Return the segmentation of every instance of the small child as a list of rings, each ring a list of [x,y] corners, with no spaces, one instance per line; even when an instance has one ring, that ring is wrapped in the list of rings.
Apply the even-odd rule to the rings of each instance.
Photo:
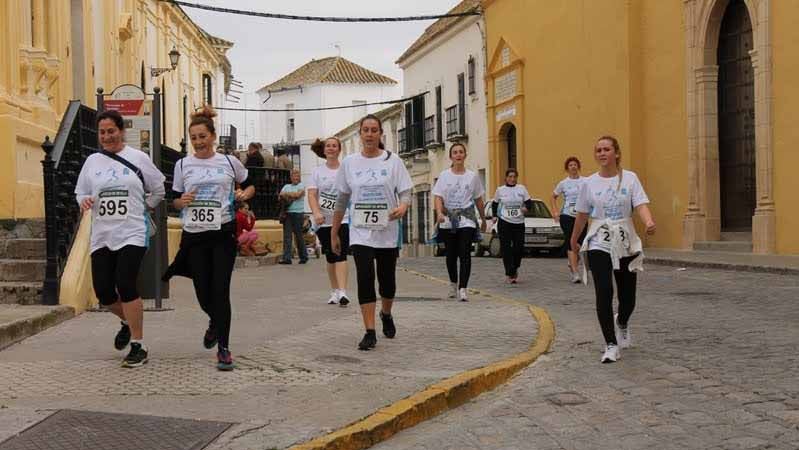
[[[250,210],[248,203],[242,201],[239,205],[236,215],[236,220],[237,236],[240,254],[244,256],[255,256],[255,251],[253,247],[258,238],[258,234],[253,229],[255,222],[255,216]]]

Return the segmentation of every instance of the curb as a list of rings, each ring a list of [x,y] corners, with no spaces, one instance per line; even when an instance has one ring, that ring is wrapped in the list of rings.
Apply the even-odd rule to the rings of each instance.
[[[0,350],[4,349],[13,344],[16,343],[58,324],[75,316],[74,308],[67,306],[55,306],[42,313],[29,317],[11,322],[6,324],[0,325]]]
[[[501,301],[525,306],[538,324],[538,332],[535,340],[529,350],[506,359],[481,368],[469,370],[434,384],[419,392],[385,407],[362,419],[334,432],[307,442],[290,447],[289,450],[350,450],[365,449],[385,440],[397,433],[463,404],[483,393],[491,390],[507,381],[533,362],[550,348],[555,336],[554,324],[545,310],[525,303],[492,295],[483,294],[491,298]],[[398,268],[409,273],[439,282],[443,281],[433,277],[407,269]],[[469,290],[474,293],[483,293],[475,289]]]
[[[654,256],[645,256],[645,262],[663,266],[680,267],[705,268],[714,269],[760,273],[768,273],[782,275],[799,275],[799,269],[776,266],[768,266],[732,263],[715,262],[707,261],[695,261]]]

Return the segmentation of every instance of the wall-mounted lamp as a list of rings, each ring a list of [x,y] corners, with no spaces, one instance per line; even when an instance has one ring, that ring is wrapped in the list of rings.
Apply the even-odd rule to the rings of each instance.
[[[179,59],[181,55],[174,45],[173,48],[168,54],[170,60],[171,68],[150,68],[151,77],[157,77],[166,72],[176,69]]]

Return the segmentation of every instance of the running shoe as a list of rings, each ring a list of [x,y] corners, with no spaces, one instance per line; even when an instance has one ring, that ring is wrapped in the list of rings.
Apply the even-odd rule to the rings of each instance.
[[[299,264],[306,264],[308,261],[308,259],[303,259],[299,261]]]
[[[468,302],[467,288],[460,288],[459,290],[458,297],[461,302]]]
[[[282,259],[278,261],[278,264],[285,265],[291,265],[293,261],[289,260]]]
[[[141,343],[137,342],[132,342],[130,345],[130,350],[128,354],[125,358],[122,363],[122,367],[131,368],[140,367],[148,362],[148,354],[147,350],[143,347]]]
[[[358,345],[358,349],[363,351],[367,351],[375,347],[377,341],[376,336],[374,330],[368,330]]]
[[[333,291],[332,291],[328,300],[327,303],[328,304],[332,305],[340,303],[339,302],[338,294],[335,290]]]
[[[124,349],[129,343],[131,339],[131,332],[128,324],[121,322],[121,327],[115,337],[114,344],[115,349],[120,351]]]
[[[613,344],[608,344],[604,353],[601,359],[601,363],[613,363],[620,359],[620,352],[618,346]]]
[[[221,348],[218,350],[217,357],[218,361],[217,366],[218,370],[223,371],[232,371],[235,367],[232,357],[232,355],[228,349]]]
[[[212,349],[217,343],[217,337],[215,328],[210,321],[208,327],[205,332],[203,340],[203,346],[207,349]]]
[[[614,317],[615,333],[617,342],[621,349],[632,347],[632,340],[629,325],[625,328],[621,327],[618,322],[618,314],[615,314]]]
[[[516,277],[511,277],[510,280],[510,284],[518,284],[518,278]]]
[[[452,283],[450,284],[451,286],[450,291],[449,298],[458,298],[459,291],[458,290],[458,284],[456,283]]]
[[[572,272],[571,275],[571,282],[575,284],[577,284],[581,283],[581,279],[580,275],[576,272]]]
[[[346,307],[350,302],[350,301],[346,295],[341,295],[338,301],[340,307]]]
[[[390,314],[386,315],[381,311],[379,315],[382,322],[384,336],[390,339],[394,338],[396,334],[396,328],[393,320],[393,316]]]

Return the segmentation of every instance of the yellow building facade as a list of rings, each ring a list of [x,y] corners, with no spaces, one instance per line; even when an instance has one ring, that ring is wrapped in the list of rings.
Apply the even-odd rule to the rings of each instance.
[[[179,6],[154,0],[4,0],[0,2],[0,161],[0,219],[43,217],[43,195],[41,161],[44,156],[40,146],[46,135],[54,138],[62,115],[70,99],[80,99],[86,105],[96,107],[96,89],[101,86],[107,93],[120,84],[136,84],[150,93],[156,85],[163,91],[163,143],[176,149],[185,135],[188,115],[202,103],[222,104],[229,86],[231,66],[224,53],[234,44],[210,35],[197,26]],[[170,68],[168,53],[174,48],[181,53],[176,69],[153,77],[150,68]]]
[[[596,171],[592,150],[598,136],[612,134],[620,140],[623,166],[638,173],[649,196],[658,227],[657,236],[646,239],[649,247],[694,248],[696,243],[735,239],[751,239],[753,253],[799,254],[799,214],[790,195],[799,188],[799,180],[790,173],[799,161],[799,153],[791,148],[799,133],[791,114],[799,107],[799,90],[793,82],[798,74],[799,31],[790,25],[799,22],[799,3],[768,0],[601,0],[586,2],[574,0],[484,0],[487,62],[486,79],[490,155],[493,179],[502,180],[506,168],[516,165],[532,196],[547,199],[558,181],[564,177],[563,162],[569,155],[581,158],[584,176]]]

